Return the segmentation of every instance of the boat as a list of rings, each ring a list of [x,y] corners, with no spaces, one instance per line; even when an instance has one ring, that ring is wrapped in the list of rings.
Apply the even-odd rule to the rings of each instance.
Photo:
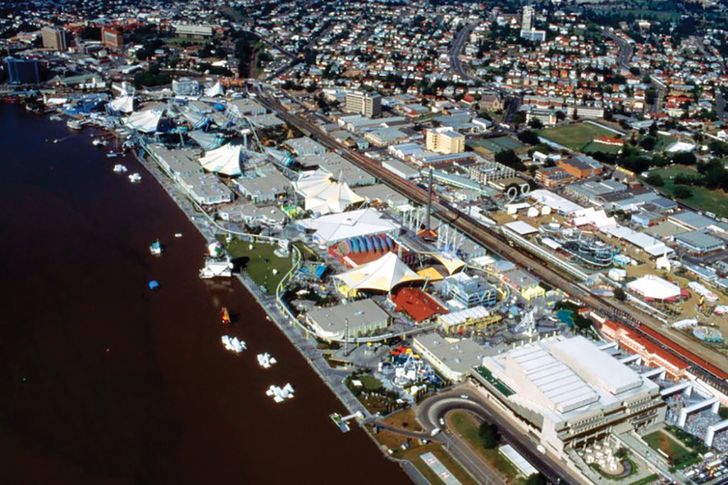
[[[114,158],[118,156],[118,153],[114,152],[115,151],[111,151],[106,154],[107,159],[108,158]]]
[[[266,395],[272,398],[277,403],[283,402],[287,399],[292,399],[294,396],[294,390],[290,383],[287,383],[283,388],[273,385],[270,386],[266,392]]]
[[[113,171],[116,173],[126,173],[128,170],[126,166],[122,164],[116,164],[115,166],[114,164]]]
[[[49,120],[54,121],[62,121],[62,118],[60,116],[56,115],[51,115],[50,117],[49,115]]]
[[[225,349],[235,353],[240,353],[247,348],[245,341],[240,340],[236,337],[231,337],[228,335],[222,335],[221,340]]]
[[[67,123],[66,123],[68,127],[69,128],[73,130],[80,130],[84,127],[81,121],[72,119],[72,120],[67,121]]]
[[[183,236],[182,233],[175,233],[174,236],[176,238],[181,238]]]
[[[266,369],[270,368],[273,365],[277,363],[277,360],[268,353],[257,354],[257,359],[260,366]]]
[[[135,183],[136,183],[140,182],[142,178],[140,174],[138,173],[134,173],[128,176],[130,182]]]
[[[94,138],[92,142],[92,145],[97,146],[105,146],[109,143],[107,141],[99,138]]]
[[[221,311],[221,323],[224,325],[229,325],[231,324],[231,320],[230,315],[227,308],[223,307]]]
[[[162,251],[162,248],[160,243],[158,239],[157,240],[153,242],[150,246],[150,252],[151,254],[156,256],[161,255]]]

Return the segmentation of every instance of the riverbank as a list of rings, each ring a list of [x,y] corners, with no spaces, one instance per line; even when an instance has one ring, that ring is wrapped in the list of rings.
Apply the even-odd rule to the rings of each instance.
[[[386,461],[360,428],[343,435],[329,422],[328,413],[346,411],[309,368],[305,359],[267,322],[265,313],[238,280],[202,281],[197,274],[202,265],[207,234],[201,236],[173,199],[132,159],[108,159],[83,132],[55,145],[45,141],[69,136],[66,126],[25,112],[19,105],[0,105],[0,127],[5,135],[0,142],[6,175],[0,182],[4,236],[0,241],[0,254],[4,254],[0,287],[7,299],[0,311],[0,451],[6,459],[0,474],[1,483],[216,483],[228,481],[251,483],[288,483],[298,481],[367,483],[371,475],[392,483],[404,483],[408,480],[396,464]],[[239,356],[225,351],[220,344],[219,307],[227,306],[237,323],[228,332],[248,342],[248,350]],[[291,382],[297,391],[295,399],[276,406],[265,394],[268,385]],[[140,184],[132,184],[111,170],[114,163],[123,163],[144,176]],[[254,359],[257,352],[270,352],[280,364],[263,371]],[[150,256],[147,245],[158,237],[166,249],[161,257]],[[162,288],[153,294],[146,289],[148,279],[158,279]],[[287,442],[297,443],[294,452],[282,451]],[[363,467],[369,471],[366,477],[350,473]]]

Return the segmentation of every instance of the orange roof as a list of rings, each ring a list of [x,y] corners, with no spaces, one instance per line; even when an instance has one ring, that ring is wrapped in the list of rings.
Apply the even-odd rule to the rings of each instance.
[[[419,323],[432,317],[436,314],[444,314],[449,313],[447,309],[438,303],[429,295],[417,288],[404,287],[392,295],[392,300],[396,307],[397,311],[406,313],[414,320]]]

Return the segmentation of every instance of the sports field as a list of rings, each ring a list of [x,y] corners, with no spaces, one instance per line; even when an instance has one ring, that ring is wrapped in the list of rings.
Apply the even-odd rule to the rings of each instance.
[[[720,217],[728,217],[728,193],[722,190],[711,190],[703,187],[695,186],[690,186],[693,196],[679,201],[697,210],[707,211],[715,214]],[[660,175],[664,181],[664,186],[656,189],[671,197],[673,196],[675,186],[674,177],[680,174],[685,174],[692,175],[698,173],[694,168],[680,165],[675,165],[653,170],[649,173],[655,173]]]
[[[594,151],[592,142],[596,137],[604,135],[616,137],[615,134],[607,130],[588,123],[577,123],[551,128],[544,129],[537,132],[540,136],[570,149],[577,151],[583,151],[589,148]],[[602,151],[609,153],[611,149],[619,149],[619,147],[613,147],[605,145],[596,145],[600,148],[604,148]]]
[[[500,137],[486,139],[476,140],[468,142],[468,145],[477,151],[480,149],[494,154],[501,151],[510,150],[516,151],[524,146],[524,145],[514,138],[506,136]]]

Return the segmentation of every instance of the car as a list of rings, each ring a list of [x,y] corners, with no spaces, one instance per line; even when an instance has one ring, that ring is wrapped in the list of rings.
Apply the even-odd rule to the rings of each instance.
[[[440,426],[444,426],[445,424],[445,422],[443,418],[440,418],[439,421]]]
[[[465,394],[463,394],[459,396],[462,399],[467,399],[465,400],[469,399],[469,396]]]

